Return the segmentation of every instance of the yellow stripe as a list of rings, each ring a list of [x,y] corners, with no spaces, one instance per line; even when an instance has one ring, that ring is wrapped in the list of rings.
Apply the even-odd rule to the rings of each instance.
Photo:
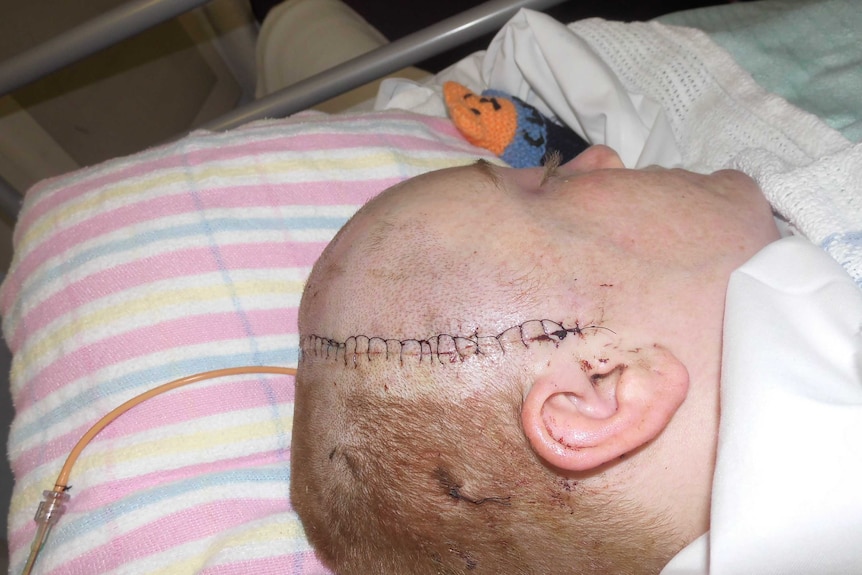
[[[185,560],[172,559],[169,566],[152,571],[148,571],[146,575],[175,575],[178,573],[198,573],[204,566],[209,557],[205,554],[184,559]],[[163,551],[170,549],[174,549],[172,546]]]
[[[276,433],[289,431],[292,427],[293,417],[288,414],[280,418],[281,430],[277,429],[272,419],[268,419],[228,428],[202,431],[145,441],[131,445],[89,455],[85,451],[74,467],[70,483],[74,485],[74,476],[87,471],[97,472],[109,467],[116,467],[126,463],[155,455],[174,455],[193,454],[213,449],[220,446],[268,437],[274,437]],[[36,481],[18,491],[10,504],[11,516],[25,511],[24,507],[32,507],[34,512],[47,482]],[[161,468],[158,458],[154,457],[154,467]],[[57,474],[65,457],[58,459]],[[193,420],[186,425],[191,429],[194,424]],[[54,476],[47,477],[53,482]]]
[[[130,317],[145,313],[153,314],[159,309],[180,304],[209,302],[221,300],[229,301],[235,297],[246,298],[264,295],[281,295],[301,293],[305,281],[261,280],[250,280],[229,284],[219,284],[158,291],[102,308],[64,323],[52,332],[42,335],[18,354],[12,368],[12,377],[16,378],[30,369],[32,364],[39,362],[45,355],[75,339],[79,334],[89,332],[113,324],[122,326]]]
[[[304,531],[297,517],[293,515],[288,519],[266,524],[258,527],[246,530],[228,539],[221,547],[221,549],[227,549],[235,547],[242,547],[251,544],[266,542],[292,540],[304,540],[305,536]]]
[[[135,195],[151,189],[169,186],[190,180],[197,182],[211,178],[242,178],[252,176],[258,181],[261,174],[272,175],[301,169],[316,168],[323,174],[333,172],[333,160],[331,156],[315,160],[300,158],[238,166],[228,166],[215,163],[209,167],[201,169],[193,168],[190,172],[174,171],[131,181],[125,184],[118,184],[96,193],[92,191],[63,205],[63,209],[51,211],[31,225],[21,238],[17,249],[18,253],[27,253],[33,245],[38,245],[45,236],[61,228],[61,222],[95,209],[101,204]],[[338,171],[377,168],[387,165],[402,167],[408,165],[425,169],[434,169],[453,165],[453,159],[436,157],[418,158],[390,152],[381,153],[352,158],[339,158],[335,167]],[[393,161],[393,155],[399,157],[399,162]]]
[[[242,547],[250,544],[271,543],[278,543],[281,549],[276,556],[283,555],[286,551],[282,542],[306,540],[300,522],[296,519],[288,521],[281,521],[258,528],[244,531],[237,536],[220,541],[217,549],[209,548],[204,554],[186,559],[179,562],[173,561],[170,566],[147,572],[146,575],[172,575],[178,573],[195,573],[201,570],[205,564],[209,563],[213,556],[227,549]],[[234,563],[242,558],[228,558],[227,564]],[[260,558],[265,560],[269,557],[265,556]]]
[[[293,415],[286,414],[278,419],[278,426],[270,416],[262,420],[249,422],[241,425],[217,429],[197,431],[161,438],[138,442],[128,446],[115,448],[103,453],[96,453],[80,459],[75,468],[76,473],[96,470],[110,466],[115,467],[131,461],[152,457],[157,466],[161,457],[191,454],[216,449],[224,445],[236,444],[263,438],[274,438],[277,434],[289,432],[292,427]],[[194,420],[185,424],[191,429],[194,425]],[[219,414],[227,419],[231,414]],[[206,419],[214,416],[206,416],[201,419]]]

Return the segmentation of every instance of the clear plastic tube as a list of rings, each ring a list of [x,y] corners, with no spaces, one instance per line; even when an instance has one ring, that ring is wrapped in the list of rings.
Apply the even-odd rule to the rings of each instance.
[[[70,498],[68,493],[64,491],[53,491],[47,490],[42,492],[44,499],[39,504],[34,519],[37,524],[37,530],[31,548],[30,555],[23,571],[24,575],[28,575],[31,572],[36,559],[53,527],[59,520],[65,511],[66,505]]]
[[[104,428],[127,411],[151,398],[176,388],[201,381],[225,376],[256,373],[269,374],[296,375],[296,368],[266,366],[246,366],[203,372],[172,381],[147,391],[125,402],[104,416],[85,433],[71,451],[58,476],[53,490],[43,491],[44,500],[40,502],[34,519],[37,524],[37,528],[28,558],[21,575],[30,575],[40,552],[44,546],[51,531],[62,515],[70,498],[68,492],[68,480],[71,470],[80,454],[93,438]]]

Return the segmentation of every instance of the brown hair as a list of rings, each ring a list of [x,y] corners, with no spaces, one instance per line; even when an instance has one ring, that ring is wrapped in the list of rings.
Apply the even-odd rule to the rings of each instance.
[[[657,573],[677,548],[661,521],[632,508],[611,488],[596,488],[597,481],[579,481],[546,467],[532,451],[520,427],[521,385],[489,386],[487,392],[454,402],[442,394],[408,397],[368,392],[368,385],[352,385],[355,377],[375,377],[329,364],[299,370],[292,450],[292,500],[307,533],[321,560],[341,575],[408,574]]]

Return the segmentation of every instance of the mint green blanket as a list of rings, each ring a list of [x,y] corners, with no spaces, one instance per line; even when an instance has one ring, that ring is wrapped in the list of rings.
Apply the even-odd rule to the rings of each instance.
[[[746,69],[764,89],[779,95],[796,106],[816,115],[851,141],[862,142],[862,4],[857,0],[765,0],[757,2],[745,2],[680,12],[658,18],[665,24],[688,26],[703,30],[716,42],[731,53],[739,65]]]

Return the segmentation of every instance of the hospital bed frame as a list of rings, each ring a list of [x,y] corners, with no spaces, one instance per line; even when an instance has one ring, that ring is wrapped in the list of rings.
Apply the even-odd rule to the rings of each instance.
[[[490,0],[484,3],[274,93],[238,108],[200,127],[209,130],[226,130],[254,120],[266,117],[285,117],[405,67],[412,65],[497,29],[520,8],[545,10],[566,0]],[[87,56],[206,3],[209,0],[133,0],[55,38],[0,64],[0,97]],[[0,175],[0,211],[13,221],[17,218],[22,196]]]

